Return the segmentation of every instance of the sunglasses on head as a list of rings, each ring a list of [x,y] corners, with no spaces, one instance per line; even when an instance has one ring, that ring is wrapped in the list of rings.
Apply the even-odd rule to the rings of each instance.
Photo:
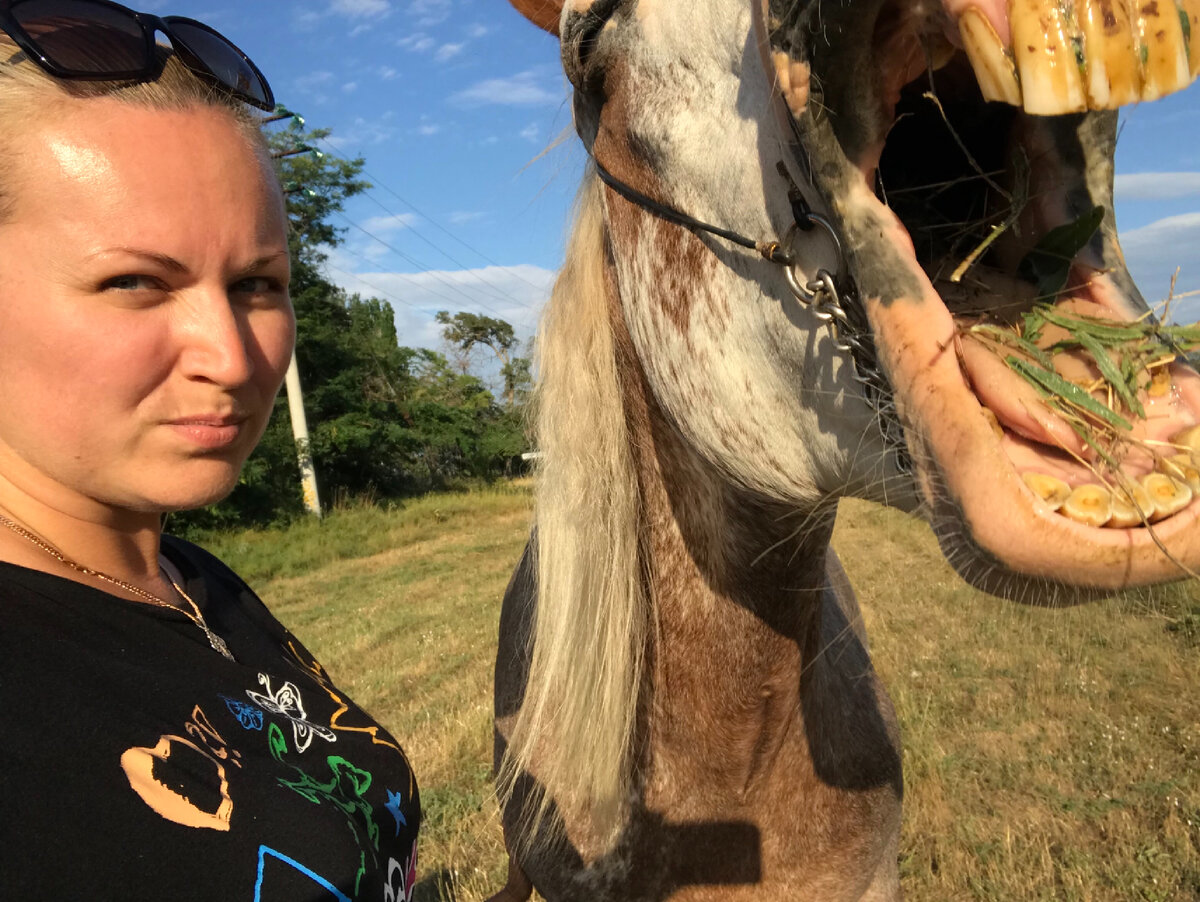
[[[201,78],[249,104],[268,111],[275,107],[273,94],[264,76],[249,58],[230,41],[210,27],[190,18],[175,16],[164,17],[138,12],[108,0],[0,0],[0,26],[33,61],[56,78],[81,80],[148,81],[160,76],[164,61],[156,45],[156,32],[165,35],[177,57]]]

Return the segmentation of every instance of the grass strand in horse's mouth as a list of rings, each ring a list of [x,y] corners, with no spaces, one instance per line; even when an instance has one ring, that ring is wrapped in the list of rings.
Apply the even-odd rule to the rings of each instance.
[[[922,76],[902,89],[895,110],[896,121],[881,156],[878,173],[879,194],[906,226],[920,264],[964,332],[957,349],[964,373],[1014,464],[1036,496],[1053,509],[1088,526],[1132,527],[1179,511],[1200,488],[1188,414],[1170,411],[1177,395],[1173,350],[1150,321],[1127,326],[1128,339],[1106,350],[1083,328],[1084,342],[1056,349],[1052,358],[1022,337],[1034,310],[1056,302],[1062,309],[1041,343],[1047,350],[1062,342],[1062,315],[1104,320],[1115,315],[1090,300],[1087,268],[1074,266],[1074,257],[1095,238],[1104,210],[1097,207],[1063,223],[1057,220],[1066,206],[1054,197],[1031,197],[1031,167],[1054,165],[1021,143],[1018,121],[1027,114],[1006,105],[986,103],[962,59]],[[1105,379],[1102,368],[1120,366],[1121,379]]]
[[[1006,333],[1019,343],[1026,318],[1036,308],[1099,321],[1131,324],[1129,294],[1137,295],[1120,260],[1110,209],[1085,202],[1096,193],[1087,170],[1111,166],[1111,149],[1083,145],[1083,158],[1066,155],[1037,111],[1052,112],[1105,108],[1179,89],[1200,71],[1200,27],[1193,42],[1190,26],[1200,2],[1170,8],[1173,25],[1146,56],[1143,28],[1158,13],[1136,12],[1130,47],[1142,47],[1142,60],[1117,56],[1117,37],[1074,41],[1072,77],[1052,83],[1042,62],[1055,60],[1056,48],[1031,38],[1035,14],[1044,37],[1065,6],[1022,0],[978,6],[945,0],[941,11],[899,2],[885,4],[875,25],[875,112],[834,126],[847,155],[906,229],[916,260],[956,324],[955,348],[962,376],[1035,510],[1064,516],[1082,526],[1142,530],[1189,507],[1200,494],[1200,376],[1174,359],[1175,347],[1152,347],[1161,334],[1150,320],[1139,340],[1101,348],[1092,338],[1054,349],[1052,361],[1030,343],[1033,354],[997,337]],[[994,43],[1028,41],[1024,49],[1002,51],[1013,82],[998,85],[996,56],[982,52],[982,22]],[[850,88],[831,83],[842,76],[828,73],[818,100],[833,99],[832,118],[850,97],[864,98],[862,80]],[[1077,3],[1061,34],[1089,35],[1097,3]],[[959,36],[947,26],[957,17]]]

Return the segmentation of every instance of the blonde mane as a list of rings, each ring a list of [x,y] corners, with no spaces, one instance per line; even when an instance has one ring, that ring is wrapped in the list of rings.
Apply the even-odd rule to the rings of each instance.
[[[601,182],[591,170],[581,186],[576,220],[563,267],[541,320],[538,339],[540,375],[535,397],[537,446],[542,454],[535,495],[537,606],[530,670],[523,702],[507,734],[508,748],[498,776],[501,796],[507,802],[522,771],[532,774],[546,789],[536,810],[525,812],[528,823],[540,823],[552,796],[560,806],[590,813],[593,838],[607,843],[624,820],[628,803],[633,735],[650,617],[639,545],[639,496],[614,352],[610,302],[606,293],[604,205]]]

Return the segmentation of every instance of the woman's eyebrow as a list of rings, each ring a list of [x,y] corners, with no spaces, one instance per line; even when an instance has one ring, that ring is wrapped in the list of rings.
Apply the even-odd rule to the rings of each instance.
[[[256,259],[233,274],[235,277],[248,275],[258,271],[282,258],[286,258],[290,255],[286,249],[275,253],[262,256]]]
[[[87,260],[112,254],[122,254],[146,259],[174,272],[187,272],[188,268],[186,264],[167,254],[126,246],[107,247],[88,255]],[[233,273],[234,278],[253,273],[289,255],[287,249],[258,257]]]
[[[185,264],[170,255],[132,247],[122,246],[117,246],[100,250],[88,255],[87,260],[111,254],[121,254],[138,257],[152,261],[167,269],[178,272],[186,272],[188,268]]]

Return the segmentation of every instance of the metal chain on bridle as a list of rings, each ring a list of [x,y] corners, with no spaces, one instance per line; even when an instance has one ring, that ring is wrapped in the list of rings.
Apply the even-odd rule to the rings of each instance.
[[[616,178],[593,156],[598,177],[607,185],[628,201],[665,220],[696,232],[706,232],[759,253],[765,260],[782,268],[792,294],[819,321],[828,326],[836,349],[849,355],[853,370],[853,379],[862,386],[863,396],[878,417],[887,442],[898,449],[901,468],[908,469],[900,425],[891,410],[891,388],[878,363],[875,345],[858,291],[849,273],[840,239],[831,222],[825,217],[813,211],[798,187],[792,183],[788,195],[794,221],[782,241],[756,241],[736,232],[708,224],[653,199]],[[832,241],[837,257],[837,273],[820,267],[811,278],[801,272],[794,248],[799,236],[822,229]]]

